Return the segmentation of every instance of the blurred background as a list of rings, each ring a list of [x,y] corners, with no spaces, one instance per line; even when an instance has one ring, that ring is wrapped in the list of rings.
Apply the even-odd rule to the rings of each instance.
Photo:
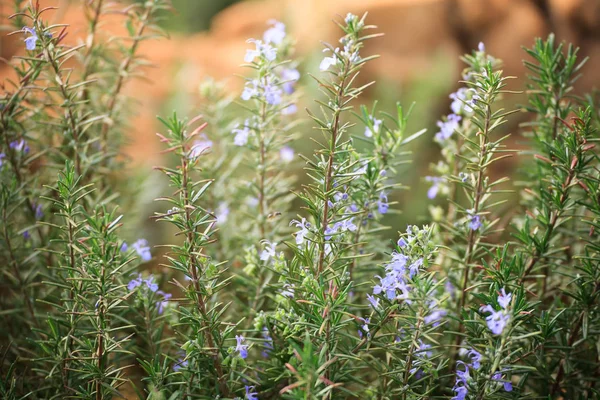
[[[535,38],[554,32],[558,38],[581,48],[580,55],[590,57],[576,88],[578,93],[590,92],[600,81],[600,0],[245,0],[173,0],[174,14],[165,15],[163,26],[171,38],[146,42],[141,51],[152,64],[146,71],[146,78],[128,82],[127,93],[138,102],[130,130],[130,144],[125,151],[131,158],[131,173],[146,177],[150,167],[160,161],[156,116],[174,111],[190,116],[195,116],[199,84],[208,76],[225,81],[234,93],[241,93],[242,79],[238,75],[247,73],[240,65],[248,45],[246,39],[261,36],[271,18],[286,23],[288,33],[297,39],[297,56],[301,61],[303,99],[299,108],[315,107],[311,100],[320,96],[314,83],[306,73],[318,73],[318,65],[322,57],[320,41],[334,43],[340,35],[339,29],[333,22],[350,12],[360,15],[368,11],[368,23],[376,25],[386,35],[369,42],[363,54],[380,54],[380,58],[368,64],[361,79],[378,81],[359,102],[370,106],[376,98],[380,110],[391,111],[397,100],[407,106],[416,101],[411,121],[411,131],[428,128],[426,136],[415,143],[412,149],[414,164],[400,173],[401,182],[412,187],[412,191],[393,195],[405,214],[397,220],[398,227],[427,218],[428,202],[423,202],[428,185],[422,177],[429,175],[429,164],[437,162],[439,149],[431,140],[436,131],[436,120],[449,112],[449,94],[457,89],[463,66],[458,57],[483,42],[488,52],[504,62],[504,74],[517,77],[508,89],[522,90],[526,74],[522,60],[527,57],[521,46],[531,47]],[[84,0],[43,0],[42,4],[60,7],[50,17],[52,22],[69,24],[69,40],[74,44],[83,42],[86,27],[81,5]],[[12,13],[14,0],[0,0],[3,33],[0,39],[0,56],[6,59],[23,51],[22,37],[7,36],[6,15]],[[294,144],[296,151],[307,154],[313,149],[308,138],[312,131],[309,119],[299,129],[303,135]],[[512,116],[505,130],[514,133],[511,146],[519,147],[518,125],[528,117],[525,113]],[[125,29],[118,15],[104,21],[103,32],[117,35]],[[500,165],[495,173],[504,175],[517,166],[519,159],[515,158]],[[505,107],[516,107],[525,101],[523,95],[513,95],[505,99]],[[2,65],[0,71],[2,81],[9,76],[9,69]],[[296,162],[297,174],[303,166]]]

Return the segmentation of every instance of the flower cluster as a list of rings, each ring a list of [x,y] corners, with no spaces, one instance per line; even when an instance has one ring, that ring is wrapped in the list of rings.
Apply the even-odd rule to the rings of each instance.
[[[427,239],[427,228],[421,229],[415,226],[409,226],[405,236],[399,239],[397,245],[397,250],[392,253],[391,261],[385,265],[386,274],[384,277],[376,276],[379,280],[379,284],[376,284],[373,288],[373,295],[379,295],[383,294],[388,301],[403,300],[410,304],[411,300],[409,299],[410,289],[410,280],[418,274],[424,266],[424,260],[432,255],[423,253],[422,248],[427,249],[427,244],[424,248],[422,241]],[[435,301],[432,313],[428,317],[429,323],[437,323],[440,318],[445,314],[443,310],[435,310]],[[378,308],[379,300],[370,296],[369,301],[374,308]]]
[[[143,261],[151,261],[152,257],[148,243],[146,239],[139,239],[130,246],[124,241],[121,247],[121,251],[126,252],[130,247],[135,250],[136,253],[140,256]]]
[[[502,288],[501,292],[497,299],[497,301],[501,308],[501,310],[497,311],[489,304],[481,307],[479,312],[489,312],[490,314],[486,318],[487,325],[494,335],[501,335],[510,320],[510,314],[508,310],[512,297],[512,293],[506,293],[505,288]]]

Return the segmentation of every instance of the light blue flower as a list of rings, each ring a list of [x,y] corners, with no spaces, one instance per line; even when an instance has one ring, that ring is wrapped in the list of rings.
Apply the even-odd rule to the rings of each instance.
[[[194,141],[190,149],[188,157],[193,160],[203,154],[210,150],[213,145],[213,143],[205,134],[201,134],[199,139]]]
[[[470,217],[469,226],[471,230],[477,230],[482,226],[481,217],[478,215],[474,215]]]
[[[303,217],[301,221],[293,220],[291,221],[290,225],[294,225],[301,230],[297,232],[295,234],[296,245],[301,245],[303,244],[305,240],[305,236],[309,233],[310,223],[307,222],[305,218],[304,219]]]
[[[281,22],[274,20],[267,21],[272,27],[266,30],[263,35],[263,39],[265,43],[272,43],[276,45],[280,45],[286,36],[285,25]]]
[[[35,50],[37,41],[39,39],[37,34],[35,30],[35,28],[23,27],[22,31],[31,35],[25,39],[24,40],[26,47],[27,50]]]
[[[164,310],[168,305],[168,303],[172,296],[172,294],[163,292],[164,291],[157,291],[157,294],[161,295],[164,297],[162,299],[156,302],[156,305],[159,316],[160,315],[164,312]]]
[[[481,362],[482,357],[481,353],[480,353],[474,349],[470,349],[467,353],[467,355],[471,358],[472,366],[475,370],[479,369],[481,365],[480,360]]]
[[[370,332],[369,327],[370,319],[368,318],[359,318],[359,319],[362,323],[359,327],[358,334],[361,339],[362,339],[365,334],[367,338],[370,338]]]
[[[454,114],[447,115],[446,121],[438,121],[437,124],[440,129],[441,130],[436,133],[435,137],[439,142],[444,141],[451,137],[455,130],[457,130],[459,126],[459,122],[463,119],[458,115]]]
[[[253,97],[258,96],[259,93],[258,88],[259,84],[258,80],[254,79],[255,80],[250,80],[245,83],[244,89],[242,93],[241,98],[246,101],[250,100]]]
[[[257,397],[257,392],[253,392],[253,391],[255,387],[246,385],[245,387],[246,395],[246,400],[259,400],[258,395]]]
[[[512,383],[510,381],[502,379],[502,374],[499,372],[493,375],[492,379],[496,381],[501,382],[503,383],[503,387],[506,392],[511,392],[513,389]]]
[[[382,121],[383,120],[372,117],[370,117],[373,126],[373,130],[368,126],[365,127],[364,135],[369,138],[373,136],[373,133],[378,133],[382,122]]]
[[[330,57],[325,57],[321,62],[319,68],[322,71],[326,71],[332,66],[336,65],[338,61],[338,58],[336,54],[340,50],[336,48],[333,55]],[[325,52],[330,51],[329,49],[324,49],[323,51]]]
[[[292,103],[293,104],[290,104],[286,107],[281,110],[281,114],[284,115],[291,115],[297,113],[298,110],[297,105]]]
[[[285,283],[283,287],[283,289],[280,293],[283,297],[292,298],[294,298],[295,294],[295,285],[293,284]]]
[[[221,225],[225,223],[227,221],[230,210],[227,203],[223,202],[220,202],[215,212],[216,222],[217,225]]]
[[[439,191],[441,183],[444,182],[444,177],[439,177],[427,176],[426,175],[425,180],[432,183],[432,185],[429,189],[427,193],[428,198],[430,199],[434,199],[437,195]]]
[[[291,68],[287,68],[282,70],[281,75],[281,80],[283,81],[282,85],[285,93],[290,94],[294,92],[294,88],[295,84],[300,78],[300,74],[297,69]]]
[[[137,277],[129,282],[127,287],[129,291],[131,291],[138,287],[142,285],[142,275],[140,272]]]
[[[506,293],[505,288],[501,288],[501,293],[498,297],[497,300],[499,304],[503,309],[507,309],[507,308],[511,301],[512,297],[512,293]]]
[[[287,146],[283,146],[280,150],[280,156],[281,160],[287,163],[293,161],[295,155],[294,151],[291,147]]]
[[[14,141],[9,144],[9,147],[14,150],[18,152],[22,152],[23,154],[27,154],[30,150],[30,149],[27,143],[24,139],[19,139],[21,140]]]
[[[274,258],[276,255],[275,249],[277,245],[277,242],[271,242],[267,240],[264,241],[265,247],[263,251],[262,251],[260,256],[260,260],[264,261],[268,261],[270,258]]]
[[[236,135],[234,138],[234,144],[237,146],[242,146],[247,145],[250,132],[249,121],[250,120],[246,119],[243,127],[240,130],[239,125],[239,124],[231,131]]]
[[[490,305],[485,305],[480,308],[480,312],[487,312],[491,313],[486,318],[487,325],[494,335],[501,335],[504,329],[508,323],[510,316],[503,311],[497,311]]]
[[[277,49],[269,44],[268,43],[264,43],[260,40],[250,39],[246,42],[250,43],[254,43],[256,48],[254,49],[248,49],[244,58],[244,62],[252,62],[256,57],[263,58],[268,61],[272,61],[275,60],[277,53]]]
[[[381,192],[378,201],[378,212],[381,214],[386,214],[388,211],[389,207],[387,195],[386,196],[385,192]]]
[[[131,246],[142,259],[144,261],[150,261],[152,257],[148,244],[147,240],[143,239],[138,239],[138,240],[131,245]]]
[[[236,335],[236,339],[237,343],[235,350],[239,352],[239,354],[242,359],[246,359],[248,355],[248,351],[247,346],[248,345],[244,344],[245,338],[241,335]]]

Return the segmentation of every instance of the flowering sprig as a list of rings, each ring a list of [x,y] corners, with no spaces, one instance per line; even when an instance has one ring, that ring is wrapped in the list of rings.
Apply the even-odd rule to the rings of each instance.
[[[268,308],[268,292],[272,275],[264,267],[273,262],[276,242],[280,242],[289,231],[284,221],[289,221],[288,211],[291,200],[290,190],[293,182],[284,172],[290,156],[293,160],[293,150],[287,145],[294,137],[292,131],[294,124],[290,124],[290,116],[297,111],[296,103],[297,99],[296,86],[300,76],[297,63],[289,59],[293,53],[292,40],[287,34],[285,24],[272,20],[262,39],[247,40],[251,48],[247,50],[244,60],[247,67],[253,71],[251,77],[246,78],[245,86],[241,96],[242,104],[251,114],[244,117],[232,131],[234,144],[246,150],[244,162],[251,165],[253,173],[243,187],[236,188],[239,193],[255,200],[254,210],[250,210],[241,219],[237,229],[245,232],[242,248],[250,246],[256,246],[263,241],[272,242],[262,251],[259,261],[262,266],[258,268],[245,268],[248,275],[244,282],[248,285],[248,304],[251,316],[246,322],[250,325],[255,314],[260,310]]]
[[[169,245],[172,252],[170,268],[184,274],[188,282],[186,286],[178,284],[185,294],[187,301],[185,308],[181,307],[182,321],[188,328],[183,339],[188,340],[182,347],[186,352],[186,360],[191,368],[203,368],[202,374],[190,373],[186,385],[186,392],[192,393],[198,382],[212,382],[212,385],[200,385],[205,388],[212,387],[211,391],[227,396],[231,391],[225,370],[224,361],[227,356],[225,341],[232,331],[231,326],[222,330],[218,322],[219,308],[210,304],[212,295],[224,287],[223,282],[214,287],[214,282],[219,282],[220,271],[214,267],[210,258],[204,254],[203,249],[211,240],[216,222],[215,217],[199,205],[199,200],[211,185],[211,181],[193,182],[192,175],[197,168],[202,155],[190,157],[191,150],[206,124],[202,124],[191,132],[187,131],[198,119],[185,123],[174,114],[170,119],[160,119],[168,130],[167,136],[159,135],[161,141],[166,144],[170,152],[175,154],[179,160],[179,168],[156,167],[167,175],[176,190],[176,196],[168,198],[161,198],[182,211],[161,213],[157,214],[157,220],[169,222],[177,228],[185,238],[184,245]]]

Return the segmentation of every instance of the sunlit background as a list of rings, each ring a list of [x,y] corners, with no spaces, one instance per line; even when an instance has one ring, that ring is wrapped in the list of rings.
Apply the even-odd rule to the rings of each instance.
[[[304,107],[316,108],[313,100],[321,95],[308,73],[319,74],[318,65],[323,56],[321,41],[334,43],[340,35],[339,28],[331,21],[342,19],[346,13],[362,14],[368,12],[367,22],[378,26],[385,36],[369,42],[364,54],[379,54],[380,58],[369,64],[361,78],[363,82],[376,81],[359,103],[371,106],[376,98],[380,110],[391,111],[397,101],[407,106],[416,102],[410,125],[412,132],[427,127],[428,133],[411,147],[413,164],[400,171],[399,180],[413,189],[391,195],[401,213],[389,222],[397,230],[404,229],[405,224],[427,221],[429,206],[436,202],[425,201],[428,184],[424,179],[431,163],[437,162],[439,149],[431,140],[436,131],[436,121],[448,112],[449,94],[458,88],[463,65],[458,57],[483,42],[488,52],[504,61],[503,72],[516,78],[509,89],[521,89],[527,74],[522,61],[526,56],[521,46],[531,46],[535,37],[544,37],[553,31],[559,40],[571,42],[581,48],[580,55],[591,57],[577,86],[578,92],[588,92],[597,85],[600,74],[600,0],[251,0],[173,0],[174,13],[164,15],[163,27],[170,37],[146,42],[141,51],[152,64],[146,71],[145,78],[129,82],[127,93],[136,100],[136,114],[131,121],[130,142],[125,152],[132,158],[127,173],[145,182],[141,197],[140,224],[152,213],[151,200],[165,187],[158,173],[151,173],[151,166],[161,161],[159,143],[154,134],[158,129],[155,116],[175,111],[191,117],[198,113],[198,87],[209,76],[226,81],[233,93],[240,93],[243,79],[239,76],[248,72],[240,68],[249,38],[261,36],[271,18],[286,23],[288,33],[297,40],[297,56],[301,61],[301,92],[300,113],[305,116]],[[84,40],[85,24],[81,4],[84,0],[75,1],[45,0],[42,4],[60,7],[51,17],[52,22],[69,24],[69,40],[74,44]],[[296,152],[308,154],[314,149],[309,137],[315,133],[307,117],[305,123],[299,127],[301,139],[293,143]],[[20,37],[3,35],[0,39],[0,56],[7,59],[24,49]],[[514,115],[505,127],[506,133],[512,133],[511,146],[519,148],[519,124],[527,119],[527,114]],[[117,35],[125,30],[116,14],[103,24],[102,33]],[[502,175],[519,166],[518,156],[499,165],[494,174]],[[13,0],[0,0],[4,33],[8,30],[5,16],[12,12]],[[523,95],[516,94],[505,97],[505,107],[516,107],[525,100]],[[298,159],[289,172],[302,176],[302,164]],[[0,74],[5,79],[8,70],[2,67]]]

